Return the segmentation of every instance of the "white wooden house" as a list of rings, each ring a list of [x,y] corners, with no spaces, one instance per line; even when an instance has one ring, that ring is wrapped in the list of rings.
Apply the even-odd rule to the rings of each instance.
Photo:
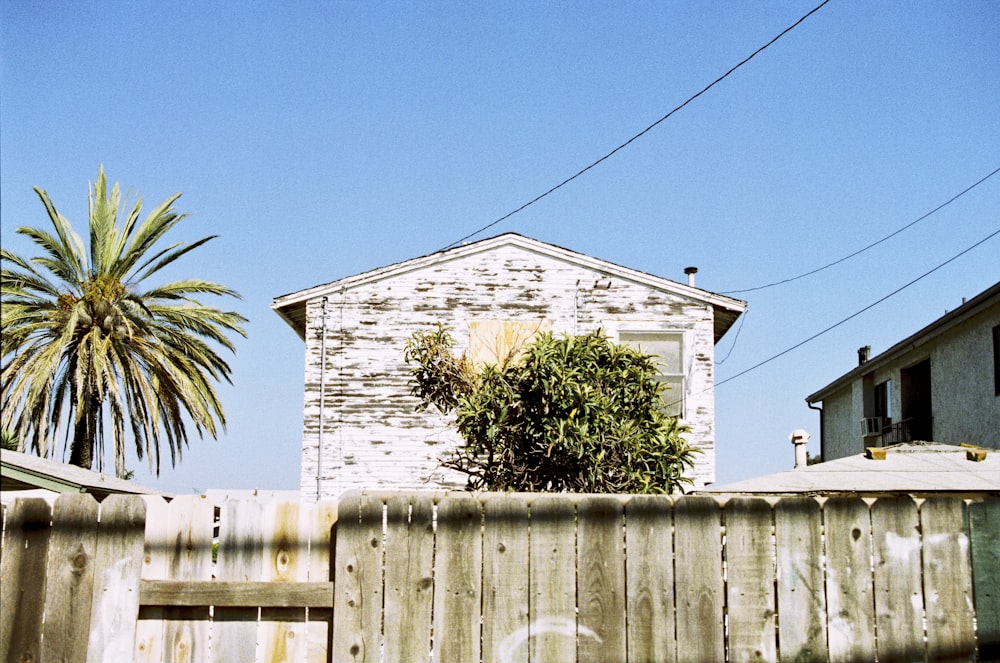
[[[301,491],[305,498],[336,496],[352,488],[464,488],[465,476],[439,466],[460,441],[448,418],[432,410],[416,413],[417,400],[410,395],[410,376],[403,358],[405,344],[415,331],[431,330],[440,322],[451,328],[458,347],[476,361],[489,361],[541,331],[581,335],[601,328],[613,339],[638,345],[663,358],[661,379],[670,386],[668,405],[692,429],[687,440],[701,451],[691,477],[699,487],[715,480],[714,347],[746,307],[744,302],[695,288],[692,273],[686,285],[510,233],[387,266],[276,298],[271,306],[305,340],[305,389]]]

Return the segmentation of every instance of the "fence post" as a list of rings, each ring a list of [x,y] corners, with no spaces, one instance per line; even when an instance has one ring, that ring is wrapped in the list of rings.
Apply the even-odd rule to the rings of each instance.
[[[79,643],[88,641],[90,630],[94,580],[94,569],[98,536],[98,503],[89,493],[65,494],[57,498],[53,510],[53,525],[48,548],[45,589],[45,635],[42,645],[42,660],[64,663],[84,662],[88,652]]]
[[[720,505],[714,498],[703,496],[683,496],[675,502],[675,569],[678,653],[688,660],[709,661],[725,661],[724,596]]]
[[[132,660],[134,649],[139,607],[139,585],[144,547],[145,503],[141,497],[129,495],[111,495],[103,501],[100,511],[101,517],[94,569],[94,585],[91,626],[87,659],[88,663],[115,663]]]
[[[0,659],[5,663],[13,663],[38,659],[40,650],[45,584],[45,570],[50,530],[50,507],[43,499],[17,499],[8,510],[3,539],[3,551],[0,590]]]

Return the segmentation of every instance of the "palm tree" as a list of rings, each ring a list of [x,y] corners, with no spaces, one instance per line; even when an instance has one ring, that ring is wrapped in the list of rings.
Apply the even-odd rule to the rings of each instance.
[[[29,261],[5,249],[1,250],[2,351],[0,424],[36,453],[50,455],[60,434],[70,451],[70,462],[81,467],[103,469],[106,425],[113,438],[116,475],[125,474],[126,420],[140,460],[146,453],[151,467],[159,474],[161,439],[165,439],[174,465],[188,441],[186,424],[192,423],[200,437],[206,431],[214,438],[226,420],[213,382],[230,379],[230,368],[218,353],[219,346],[236,351],[228,335],[233,332],[245,337],[243,315],[205,305],[198,300],[201,295],[240,296],[225,286],[201,280],[182,280],[152,287],[146,282],[170,264],[214,237],[156,247],[161,238],[185,217],[172,208],[180,194],[170,197],[141,220],[142,199],[127,209],[117,182],[109,192],[102,166],[89,194],[89,250],[43,189],[35,188],[56,233],[33,227],[19,227],[16,232],[32,240],[42,251]]]

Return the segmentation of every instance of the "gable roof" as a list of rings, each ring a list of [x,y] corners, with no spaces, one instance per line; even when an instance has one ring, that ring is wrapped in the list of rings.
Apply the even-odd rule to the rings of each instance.
[[[1000,304],[1000,281],[962,305],[897,343],[882,353],[870,359],[806,398],[807,403],[816,403],[845,387],[868,373],[894,361],[902,355],[929,342],[990,307]]]
[[[927,442],[911,442],[884,447],[885,459],[870,458],[864,453],[788,471],[723,485],[712,485],[697,492],[717,494],[835,494],[962,493],[987,493],[1000,494],[1000,453],[973,448]],[[978,462],[972,459],[982,457]]]
[[[0,488],[5,494],[20,491],[42,489],[58,493],[92,493],[99,501],[111,494],[159,495],[170,498],[170,494],[134,483],[75,466],[20,452],[4,450],[0,455]]]
[[[601,273],[627,280],[659,290],[676,294],[712,305],[714,310],[715,327],[714,334],[716,343],[726,333],[746,307],[746,302],[721,295],[619,265],[514,233],[508,233],[422,256],[277,297],[273,300],[272,307],[303,339],[305,331],[305,306],[308,301],[393,277],[412,271],[458,259],[464,258],[505,246],[513,246]]]

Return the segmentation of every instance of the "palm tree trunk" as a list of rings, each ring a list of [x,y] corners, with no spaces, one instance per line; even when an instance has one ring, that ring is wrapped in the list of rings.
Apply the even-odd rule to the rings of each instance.
[[[85,411],[81,413],[74,425],[74,432],[70,455],[70,464],[87,469],[92,469],[94,448],[96,439],[97,408],[102,404],[95,399],[89,398]]]

